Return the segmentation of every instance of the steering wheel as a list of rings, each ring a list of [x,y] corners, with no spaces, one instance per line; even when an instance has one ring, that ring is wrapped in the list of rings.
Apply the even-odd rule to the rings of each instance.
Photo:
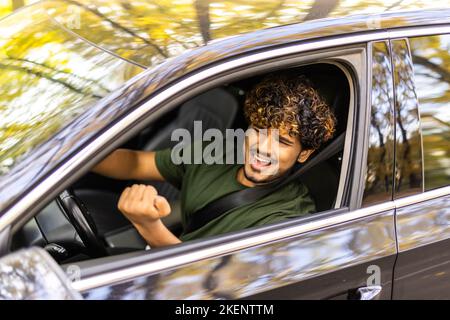
[[[72,189],[66,189],[56,198],[57,202],[66,215],[70,222],[74,227],[80,237],[90,256],[95,257],[102,257],[108,255],[107,249],[98,235],[96,225],[89,212],[79,197],[76,196]]]

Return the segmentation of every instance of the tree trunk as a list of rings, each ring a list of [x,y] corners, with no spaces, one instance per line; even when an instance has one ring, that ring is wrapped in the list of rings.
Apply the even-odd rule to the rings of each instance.
[[[24,0],[12,0],[12,9],[15,10],[19,8],[24,6],[25,5]]]
[[[324,18],[328,16],[338,4],[340,0],[316,0],[313,4],[305,18],[302,20],[305,21],[317,19]]]
[[[196,0],[195,3],[195,8],[197,13],[197,17],[199,22],[199,25],[204,44],[206,44],[211,40],[210,35],[210,27],[209,6],[209,0]]]

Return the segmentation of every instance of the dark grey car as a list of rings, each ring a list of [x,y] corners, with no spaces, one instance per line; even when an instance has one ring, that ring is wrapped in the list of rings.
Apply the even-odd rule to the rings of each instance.
[[[31,246],[44,247],[73,280],[71,285],[87,299],[269,299],[369,299],[450,298],[450,143],[450,8],[385,8],[381,3],[373,9],[363,2],[352,8],[341,6],[332,0],[326,7],[274,1],[246,6],[235,3],[195,1],[187,6],[110,2],[44,1],[28,7],[0,21],[0,30],[5,30],[0,59],[0,175],[0,255]],[[266,73],[293,68],[311,77],[338,117],[338,131],[346,136],[344,146],[332,157],[311,169],[303,178],[316,204],[318,213],[284,222],[184,243],[166,248],[145,250],[145,242],[115,209],[119,193],[131,181],[121,182],[96,176],[88,170],[113,150],[122,147],[145,150],[168,147],[173,128],[192,129],[196,119],[218,129],[243,128],[242,103],[247,88]],[[179,200],[178,191],[166,183],[155,184],[175,209]],[[175,234],[184,227],[175,213],[164,222]],[[99,229],[105,211],[118,227],[113,230]],[[374,14],[356,14],[370,9]]]

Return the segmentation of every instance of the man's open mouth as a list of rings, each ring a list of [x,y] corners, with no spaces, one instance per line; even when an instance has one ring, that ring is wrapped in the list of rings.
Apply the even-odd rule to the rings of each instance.
[[[250,164],[253,170],[259,171],[268,167],[275,162],[272,158],[261,154],[256,152],[255,150],[251,150],[250,153]]]

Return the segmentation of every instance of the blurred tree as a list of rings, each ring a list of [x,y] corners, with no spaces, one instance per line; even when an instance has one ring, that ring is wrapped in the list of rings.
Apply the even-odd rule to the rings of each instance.
[[[87,109],[88,105],[106,95],[129,78],[142,70],[98,49],[73,35],[55,27],[54,23],[41,10],[25,9],[15,15],[2,20],[3,31],[0,38],[0,108],[1,112],[0,123],[0,175],[8,171],[17,161],[21,155],[45,141],[59,130],[62,126]]]
[[[198,21],[199,21],[200,30],[203,40],[205,44],[209,42],[210,40],[210,27],[209,6],[209,0],[196,0],[194,4],[196,9]]]
[[[443,186],[448,185],[450,181],[450,36],[446,35],[441,36],[423,37],[414,38],[410,39],[411,52],[414,65],[416,89],[419,100],[419,107],[421,119],[421,127],[424,152],[425,189],[428,190]]]
[[[309,11],[303,20],[304,21],[312,20],[315,19],[326,18],[337,6],[339,2],[339,0],[316,0],[313,4],[309,10]]]
[[[12,0],[12,10],[15,10],[19,8],[24,6],[25,4],[24,0]]]

